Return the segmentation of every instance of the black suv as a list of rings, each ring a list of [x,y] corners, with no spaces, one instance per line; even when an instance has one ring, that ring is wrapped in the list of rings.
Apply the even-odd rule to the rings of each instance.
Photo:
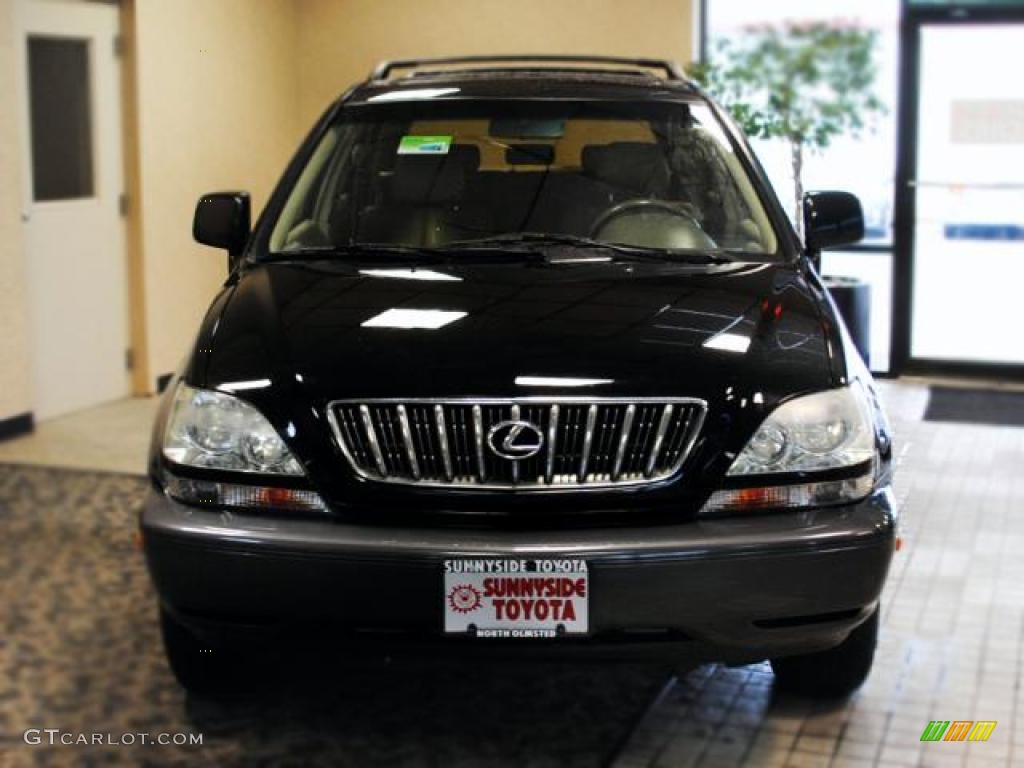
[[[150,465],[152,486],[140,518],[146,557],[160,600],[166,651],[179,681],[192,690],[212,690],[243,668],[237,632],[330,628],[338,643],[465,653],[527,648],[545,653],[648,652],[740,664],[770,658],[780,686],[814,695],[842,695],[862,683],[870,668],[878,630],[879,597],[894,548],[895,514],[890,486],[891,436],[871,380],[814,268],[820,249],[860,239],[864,227],[858,200],[840,191],[806,195],[804,243],[798,241],[750,148],[722,110],[667,62],[589,57],[501,57],[387,63],[331,106],[302,145],[254,227],[245,193],[206,194],[195,211],[194,238],[229,252],[230,273],[166,394],[155,429]]]

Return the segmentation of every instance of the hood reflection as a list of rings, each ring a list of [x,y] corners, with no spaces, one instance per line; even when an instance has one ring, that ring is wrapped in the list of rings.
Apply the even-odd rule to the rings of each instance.
[[[374,328],[417,329],[436,330],[459,320],[466,316],[468,312],[462,311],[430,309],[413,309],[391,308],[361,323],[361,327]]]

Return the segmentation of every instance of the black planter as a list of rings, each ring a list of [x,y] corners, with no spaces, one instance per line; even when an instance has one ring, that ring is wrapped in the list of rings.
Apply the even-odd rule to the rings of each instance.
[[[856,278],[836,276],[823,276],[822,280],[829,291],[847,327],[854,344],[860,353],[866,365],[870,368],[870,356],[869,352],[871,293],[869,284]]]

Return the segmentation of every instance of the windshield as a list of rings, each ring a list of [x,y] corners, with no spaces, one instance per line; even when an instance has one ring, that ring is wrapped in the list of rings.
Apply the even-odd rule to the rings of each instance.
[[[539,236],[674,252],[725,252],[763,257],[776,253],[778,241],[754,187],[710,109],[701,104],[643,102],[611,103],[520,101],[491,102],[423,101],[347,106],[320,141],[290,193],[271,231],[270,252],[281,255],[372,245],[408,248],[449,249]]]

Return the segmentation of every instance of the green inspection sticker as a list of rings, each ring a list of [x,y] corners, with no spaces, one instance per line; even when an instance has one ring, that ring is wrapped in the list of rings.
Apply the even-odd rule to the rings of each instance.
[[[398,149],[398,154],[447,154],[452,144],[452,136],[448,135],[420,136],[414,135],[402,136]]]

